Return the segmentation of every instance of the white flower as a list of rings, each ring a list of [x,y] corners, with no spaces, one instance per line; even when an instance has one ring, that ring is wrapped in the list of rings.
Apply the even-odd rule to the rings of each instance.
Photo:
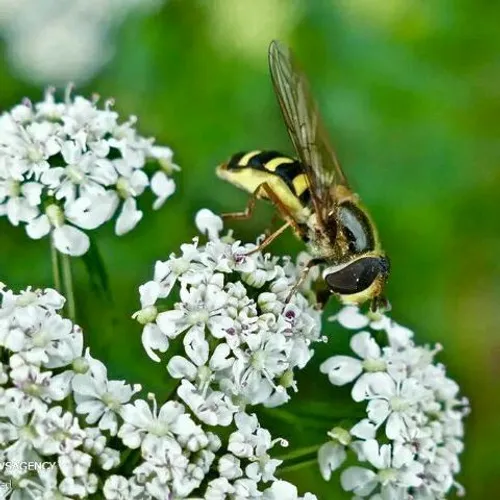
[[[88,347],[83,358],[83,336],[80,328],[58,315],[64,299],[53,291],[28,290],[16,295],[1,285],[0,338],[9,364],[0,366],[0,425],[0,461],[51,461],[55,467],[35,473],[24,470],[2,472],[2,480],[12,481],[15,498],[84,498],[92,496],[120,500],[131,499],[200,498],[225,499],[229,495],[237,499],[277,498],[314,499],[309,493],[300,498],[293,485],[276,480],[277,468],[282,462],[271,455],[275,444],[288,445],[283,439],[273,439],[269,431],[261,427],[256,416],[239,411],[244,404],[234,404],[229,378],[236,355],[224,336],[218,338],[196,327],[184,336],[185,355],[172,358],[168,370],[181,381],[176,394],[186,405],[171,399],[158,408],[154,394],[148,394],[149,402],[133,397],[140,387],[108,380],[106,366],[91,357]],[[140,320],[154,321],[155,315],[147,311],[161,295],[161,281],[154,280],[141,289]],[[243,321],[243,315],[252,312],[243,285],[224,291],[230,299],[231,314]],[[250,336],[261,327],[278,327],[279,321],[267,313],[257,320],[257,330],[250,328]],[[222,290],[217,272],[198,287],[215,286]],[[229,432],[218,435],[207,430],[209,426],[228,426]],[[65,410],[57,401],[64,400],[76,413]],[[247,334],[241,325],[236,325],[243,339]],[[451,387],[442,392],[451,397],[455,395]],[[49,366],[58,370],[57,374],[43,369]],[[228,391],[215,390],[214,382]],[[243,343],[238,342],[233,349],[241,350]],[[279,326],[281,331],[294,325]],[[86,415],[81,420],[75,414]]]
[[[176,310],[163,312],[158,315],[157,322],[163,333],[169,337],[173,338],[186,331],[188,339],[184,344],[190,344],[190,337],[200,337],[206,325],[213,336],[219,338],[223,336],[225,328],[231,328],[232,322],[224,313],[223,308],[227,300],[225,292],[218,286],[214,284],[196,286],[189,289],[185,286],[181,287],[180,294],[182,302]]]
[[[103,493],[105,498],[109,500],[123,500],[126,498],[130,498],[129,482],[125,477],[117,475],[112,475],[106,479],[103,488]]]
[[[98,477],[92,473],[84,476],[70,477],[65,477],[62,481],[59,487],[60,490],[64,495],[82,497],[84,498],[96,492],[98,487]]]
[[[233,414],[239,409],[233,404],[230,398],[220,391],[204,391],[204,395],[200,393],[193,384],[184,378],[177,390],[177,394],[189,407],[197,417],[203,422],[212,426],[218,425],[223,426],[227,426],[231,423]]]
[[[384,316],[379,316],[376,321],[362,315],[357,308],[346,307],[336,317],[345,327],[354,329],[368,327],[373,333],[362,331],[352,336],[351,347],[360,359],[339,355],[326,360],[321,366],[321,371],[327,374],[333,385],[343,385],[353,381],[352,399],[358,403],[366,402],[365,415],[348,430],[336,428],[329,433],[331,440],[320,448],[318,458],[323,477],[329,480],[332,471],[340,467],[348,456],[355,457],[359,463],[344,470],[341,474],[342,487],[360,497],[369,496],[374,499],[412,497],[425,499],[444,498],[454,486],[459,494],[463,489],[453,478],[460,470],[458,455],[463,451],[463,417],[468,413],[468,400],[458,398],[459,386],[447,377],[444,366],[433,364],[433,358],[442,347],[419,347],[414,344],[412,332]],[[366,461],[377,470],[366,468]],[[375,341],[375,333],[379,341]]]
[[[366,316],[362,314],[357,306],[344,306],[341,310],[337,315],[329,318],[330,321],[336,320],[339,324],[348,329],[356,329],[365,328],[370,323],[370,319]]]
[[[247,404],[264,403],[267,407],[283,404],[289,399],[288,390],[298,390],[294,377],[294,370],[304,368],[313,355],[312,344],[320,339],[320,314],[300,292],[286,303],[290,289],[298,278],[298,269],[286,258],[282,267],[276,260],[265,259],[259,252],[247,255],[256,245],[236,243],[229,235],[218,237],[222,230],[222,220],[207,209],[198,211],[196,222],[200,230],[209,233],[209,242],[200,246],[195,238],[193,244],[182,245],[180,257],[172,254],[166,262],[156,262],[154,278],[140,287],[141,309],[133,315],[143,326],[142,341],[145,350],[152,359],[159,361],[158,352],[168,352],[172,339],[182,338],[183,352],[172,356],[167,366],[170,374],[182,381],[177,393],[201,421],[209,425],[230,425],[233,414]],[[252,286],[248,284],[249,274],[262,269],[262,274]],[[174,307],[163,301],[168,297],[175,300]]]
[[[140,137],[134,129],[135,118],[119,125],[117,113],[112,111],[109,100],[101,110],[97,106],[97,100],[90,101],[79,96],[71,99],[68,92],[65,103],[56,103],[53,95],[49,90],[43,102],[33,105],[26,103],[0,115],[0,216],[5,214],[14,226],[24,222],[29,238],[38,239],[50,234],[54,244],[59,251],[74,256],[84,255],[89,247],[89,239],[84,230],[92,230],[104,224],[118,212],[115,228],[116,235],[122,235],[134,228],[144,215],[137,207],[137,199],[149,186],[157,196],[153,208],[158,209],[175,190],[175,183],[168,175],[179,168],[171,163],[172,150],[153,146],[153,140]],[[158,170],[149,178],[144,168],[148,160],[156,161]]]
[[[360,467],[349,467],[341,473],[341,483],[343,488],[348,491],[352,491],[359,496],[369,496],[379,484],[381,498],[401,498],[402,493],[410,488],[421,486],[422,481],[421,476],[424,466],[415,460],[410,450],[402,445],[395,444],[391,449],[391,445],[379,445],[376,440],[367,440],[361,446],[363,456],[377,471]]]
[[[162,332],[156,322],[158,311],[155,304],[160,295],[161,291],[160,284],[155,281],[150,281],[139,287],[140,299],[142,309],[133,314],[132,318],[137,320],[140,324],[144,325],[142,333],[142,343],[149,357],[158,363],[160,359],[155,351],[165,352],[169,346],[169,340]]]
[[[11,291],[0,287],[0,292],[2,296],[2,306],[0,310],[0,318],[5,318],[9,320],[14,320],[22,326],[28,328],[38,319],[38,315],[48,312],[53,312],[60,309],[64,306],[65,300],[58,292],[52,289],[38,290],[34,290],[30,287],[22,291],[17,295]]]
[[[283,499],[292,500],[316,500],[316,496],[310,493],[307,493],[302,497],[298,495],[298,491],[296,487],[290,483],[282,480],[277,481],[273,482],[272,486],[266,490],[262,498],[266,500],[285,500]]]
[[[32,408],[21,405],[15,399],[11,400],[2,398],[1,401],[3,403],[2,418],[0,425],[0,436],[2,444],[2,455],[13,461],[21,461],[28,460],[30,456],[33,456],[33,451],[35,448],[35,443],[38,437],[34,430],[35,417],[32,413]]]
[[[91,80],[114,55],[115,47],[115,35],[126,18],[143,16],[155,10],[161,2],[149,1],[128,1],[117,4],[111,0],[100,3],[99,9],[95,9],[95,4],[79,0],[68,3],[62,0],[57,0],[42,7],[36,0],[25,0],[4,5],[1,21],[6,47],[5,67],[9,63],[11,71],[31,85],[40,85],[48,81],[58,83],[73,81],[81,83]],[[44,108],[45,112],[56,116],[63,111],[54,103],[51,107],[47,104]],[[43,37],[44,26],[51,32],[51,37]]]
[[[92,462],[92,457],[89,455],[78,450],[74,450],[69,453],[59,457],[58,462],[59,468],[65,477],[72,477],[85,476],[89,469]]]
[[[202,234],[206,234],[210,240],[216,240],[223,228],[223,222],[221,218],[209,210],[207,209],[202,209],[197,212],[195,219],[195,223],[197,227]]]
[[[219,460],[218,465],[218,471],[221,476],[230,480],[234,480],[243,475],[243,472],[240,466],[241,462],[238,458],[230,454],[227,454],[222,456]]]
[[[37,437],[35,440],[35,446],[42,454],[47,455],[59,454],[64,455],[72,452],[83,443],[85,433],[80,427],[78,423],[78,419],[69,412],[63,412],[62,408],[57,406],[52,408],[41,418],[39,417],[35,419],[34,427],[36,431]]]
[[[13,160],[0,156],[0,215],[6,215],[10,223],[16,226],[21,222],[28,222],[34,218],[39,212],[38,206],[41,201],[40,197],[43,186],[37,182],[26,182],[22,185],[19,178],[20,176],[22,181],[22,174],[15,172],[12,167]]]
[[[107,371],[104,365],[99,361],[94,359],[87,352],[86,356],[89,366],[88,373],[75,375],[72,381],[72,387],[77,405],[76,410],[78,414],[86,414],[86,422],[92,424],[99,422],[99,428],[103,430],[109,430],[112,435],[116,434],[118,426],[117,416],[120,412],[123,405],[129,401],[133,394],[140,390],[140,386],[136,385],[133,387],[121,381],[109,381],[107,378]]]
[[[185,436],[193,434],[196,430],[196,426],[188,414],[184,413],[184,405],[173,401],[166,402],[158,411],[155,399],[153,397],[153,408],[152,410],[146,401],[138,399],[132,404],[124,405],[121,411],[121,416],[125,422],[120,429],[118,435],[123,441],[125,445],[131,448],[138,448],[141,444],[148,436],[168,437],[175,441],[175,436]]]
[[[259,332],[247,337],[247,343],[249,348],[248,352],[237,351],[236,355],[238,359],[235,362],[232,369],[236,383],[240,386],[251,404],[256,404],[261,403],[270,397],[274,389],[281,391],[285,390],[281,387],[277,387],[273,381],[277,376],[282,374],[287,366],[287,359],[289,355],[290,343],[288,346],[285,336],[278,334],[268,334]]]
[[[70,321],[62,318],[58,314],[48,315],[41,312],[27,329],[20,328],[10,328],[10,334],[5,337],[3,344],[13,352],[20,353],[25,361],[39,366],[42,365],[49,368],[55,368],[67,365],[75,359],[75,353],[83,342],[81,331],[74,329]]]
[[[174,193],[176,185],[174,180],[168,177],[165,172],[161,171],[154,174],[151,180],[151,189],[157,197],[153,204],[153,209],[158,210],[170,196]]]
[[[143,217],[143,212],[137,209],[137,204],[136,200],[132,197],[128,197],[124,202],[120,213],[117,219],[115,229],[116,234],[120,236],[132,230]]]
[[[345,449],[345,445],[334,441],[330,441],[321,446],[318,452],[318,460],[322,476],[326,481],[330,480],[332,471],[336,471],[345,460],[347,456]]]
[[[401,381],[396,381],[386,373],[379,373],[374,375],[371,381],[371,392],[368,396],[369,402],[367,408],[368,419],[378,425],[386,421],[386,426],[385,431],[388,438],[395,440],[401,440],[406,433],[407,435],[410,429],[419,425],[418,404],[429,394],[416,379],[412,378],[405,379]]]
[[[12,369],[10,373],[10,377],[15,388],[6,390],[15,397],[18,396],[28,401],[37,408],[42,409],[45,403],[49,403],[53,401],[61,401],[67,396],[70,390],[70,374],[67,372],[53,376],[52,372],[42,371],[36,366],[25,364],[23,358],[13,356],[11,359]]]
[[[254,433],[260,428],[259,423],[255,414],[249,415],[245,413],[238,413],[234,420],[238,430],[230,435],[228,450],[238,457],[245,457],[247,458],[253,455],[254,451],[255,441]]]
[[[90,241],[88,237],[84,232],[73,226],[64,223],[64,218],[63,211],[56,204],[51,204],[45,208],[45,213],[30,221],[26,227],[27,235],[34,239],[39,239],[50,233],[55,247],[62,253],[74,256],[80,256],[87,252],[90,245]]]
[[[331,383],[335,385],[344,385],[354,380],[359,377],[352,389],[352,396],[355,401],[361,401],[365,396],[366,391],[376,373],[382,371],[386,371],[386,362],[381,357],[381,350],[369,332],[361,332],[352,336],[350,344],[351,348],[362,360],[342,355],[334,356],[325,361],[320,367],[320,371],[327,374]]]
[[[230,483],[228,479],[224,477],[219,477],[209,482],[205,496],[205,500],[222,500],[226,499],[229,494],[234,494],[235,490],[234,486]]]
[[[56,199],[64,199],[68,201],[74,201],[79,197],[92,198],[106,193],[106,187],[115,184],[118,178],[118,174],[112,164],[109,160],[99,158],[93,151],[87,151],[81,147],[82,145],[72,140],[66,140],[61,147],[61,154],[66,166],[64,167],[54,167],[46,170],[42,176],[42,182],[49,187],[53,189]]]
[[[173,356],[168,363],[167,368],[171,376],[178,379],[186,378],[191,381],[196,381],[198,387],[201,392],[205,391],[214,377],[216,372],[225,370],[231,367],[234,359],[229,357],[231,350],[227,344],[223,343],[216,347],[209,361],[208,358],[208,349],[203,349],[199,356],[194,359],[194,363],[181,356]],[[206,345],[204,342],[202,345]]]

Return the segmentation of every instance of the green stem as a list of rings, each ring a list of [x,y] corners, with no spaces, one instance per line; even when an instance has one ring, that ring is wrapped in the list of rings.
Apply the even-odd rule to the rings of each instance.
[[[66,401],[66,410],[72,413],[73,413],[74,409],[73,398],[72,400],[73,393],[71,392]]]
[[[288,466],[278,468],[279,473],[280,477],[283,473],[288,473],[294,471],[317,464],[317,459],[316,457],[314,458]]]
[[[59,255],[58,251],[55,247],[53,240],[51,238],[51,257],[53,277],[54,286],[56,290],[62,293],[61,282],[61,276],[59,262]]]
[[[262,408],[258,410],[272,418],[278,419],[293,425],[304,427],[304,426],[320,428],[323,429],[325,426],[325,424],[317,418],[309,418],[304,415],[296,415],[286,410],[275,408]]]
[[[74,321],[76,312],[72,278],[70,257],[64,253],[62,256],[62,270],[65,292],[67,303],[67,311],[69,319]]]
[[[294,450],[286,454],[276,457],[277,459],[285,461],[288,460],[299,458],[303,456],[309,455],[312,453],[316,453],[322,445],[313,445],[311,446],[305,447]]]

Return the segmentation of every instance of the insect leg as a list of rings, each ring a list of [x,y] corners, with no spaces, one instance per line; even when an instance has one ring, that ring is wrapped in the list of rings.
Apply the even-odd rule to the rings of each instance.
[[[325,263],[325,260],[321,258],[313,258],[305,265],[298,280],[292,288],[289,293],[286,299],[285,303],[288,303],[291,299],[293,295],[294,295],[305,280],[310,270],[317,265]]]
[[[221,218],[228,220],[234,219],[235,220],[245,220],[251,218],[255,208],[256,201],[259,196],[259,194],[262,189],[263,184],[260,184],[254,191],[251,195],[246,206],[245,210],[238,212],[234,212],[221,214]]]
[[[222,219],[229,219],[242,220],[251,218],[252,215],[255,208],[256,201],[263,191],[278,210],[282,217],[289,222],[299,236],[302,237],[303,231],[297,223],[290,212],[267,182],[264,182],[258,186],[251,195],[248,201],[247,206],[244,211],[221,214]]]
[[[273,233],[268,236],[254,249],[246,253],[245,255],[250,255],[256,252],[261,250],[267,246],[282,233],[289,227],[291,226],[291,222],[287,221],[286,223],[279,228]]]
[[[275,231],[266,237],[263,242],[259,244],[257,248],[247,253],[251,254],[263,249],[268,245],[289,227],[293,227],[299,236],[302,236],[303,231],[295,220],[293,216],[287,208],[282,202],[278,196],[267,182],[263,182],[254,193],[256,198],[259,195],[258,191],[263,190],[269,199],[275,206],[277,208],[283,219],[285,219],[286,223]]]
[[[391,310],[391,305],[387,298],[383,296],[377,296],[372,299],[370,306],[370,311],[373,313],[382,313],[382,314]]]

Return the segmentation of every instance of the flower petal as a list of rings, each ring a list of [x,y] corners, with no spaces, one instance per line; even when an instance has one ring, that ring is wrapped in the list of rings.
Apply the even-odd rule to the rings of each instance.
[[[73,256],[80,256],[86,253],[89,248],[90,244],[88,236],[80,230],[74,227],[67,225],[62,226],[54,229],[53,234],[54,246],[61,252]]]
[[[195,325],[188,331],[183,340],[186,353],[193,362],[198,366],[202,366],[208,361],[209,351],[209,344],[205,339],[204,328]]]
[[[352,381],[362,373],[362,365],[361,361],[351,357],[340,355],[331,357],[321,364],[320,371],[327,374],[330,381],[333,385],[343,385]]]
[[[377,428],[375,424],[368,419],[363,419],[352,427],[350,430],[350,434],[361,439],[367,440],[368,439],[374,439],[376,434],[376,430]]]
[[[351,491],[360,496],[368,496],[373,491],[377,484],[376,475],[373,471],[361,467],[353,466],[344,470],[341,475],[341,484],[343,489],[347,491]]]
[[[356,306],[346,306],[339,312],[335,318],[343,327],[350,329],[358,329],[366,327],[369,323],[369,319],[365,316],[359,312],[359,308]]]
[[[169,342],[167,337],[165,335],[156,324],[150,323],[144,326],[141,338],[142,343],[145,350],[149,357],[154,361],[159,362],[160,360],[159,356],[153,350],[157,350],[163,353],[167,351],[169,346]]]
[[[47,235],[50,231],[50,223],[47,215],[43,214],[29,222],[26,226],[26,231],[29,237],[33,239],[39,239]]]
[[[331,441],[321,446],[318,452],[318,460],[321,473],[326,482],[330,480],[332,471],[334,471],[339,468],[346,458],[346,454],[345,447],[338,443],[336,443]]]
[[[353,336],[350,342],[350,347],[357,355],[363,359],[376,359],[380,357],[381,351],[379,346],[369,332],[364,331],[358,333]]]
[[[151,180],[151,189],[153,193],[157,195],[157,199],[153,202],[153,209],[156,210],[160,208],[168,197],[170,197],[175,191],[175,181],[167,176],[164,172],[160,171],[154,174]]]
[[[199,231],[203,234],[207,234],[209,239],[212,240],[218,238],[220,232],[223,228],[223,220],[218,216],[208,209],[202,209],[197,212],[195,219],[195,223]]]
[[[174,378],[178,379],[185,378],[189,380],[194,380],[197,373],[197,369],[195,365],[186,359],[178,355],[172,357],[168,363],[167,368],[170,375]]]
[[[115,233],[120,236],[132,230],[143,217],[143,212],[137,209],[136,199],[130,197],[125,200],[121,212],[116,221],[115,229]]]
[[[159,296],[160,290],[160,286],[157,282],[153,281],[149,281],[139,287],[140,299],[141,305],[143,308],[149,306],[154,305]]]
[[[389,415],[391,411],[390,406],[388,401],[381,399],[374,399],[368,402],[367,409],[367,414],[369,419],[377,425],[379,425],[386,420]]]

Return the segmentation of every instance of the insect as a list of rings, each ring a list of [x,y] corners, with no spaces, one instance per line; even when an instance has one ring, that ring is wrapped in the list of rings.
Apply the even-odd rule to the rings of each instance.
[[[298,159],[292,158],[274,151],[254,151],[236,154],[217,168],[217,175],[252,194],[244,211],[224,214],[223,218],[246,219],[252,216],[257,199],[266,199],[273,203],[284,222],[280,228],[265,238],[256,250],[264,248],[290,226],[305,243],[312,258],[305,267],[289,298],[298,288],[311,268],[318,265],[325,266],[322,275],[330,294],[335,294],[343,304],[360,304],[370,299],[372,311],[390,308],[382,293],[390,271],[389,260],[382,249],[377,230],[370,216],[357,195],[351,189],[329,140],[305,76],[298,67],[294,57],[288,47],[277,41],[272,41],[269,48],[269,64],[272,81],[280,108]]]

